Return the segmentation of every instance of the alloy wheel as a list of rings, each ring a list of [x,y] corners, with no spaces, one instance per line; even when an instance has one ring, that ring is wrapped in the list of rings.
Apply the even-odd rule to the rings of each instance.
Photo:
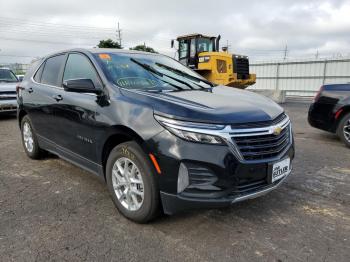
[[[348,119],[345,123],[343,129],[344,136],[348,143],[349,142],[350,144],[350,119]]]
[[[112,173],[112,178],[113,188],[118,200],[123,206],[125,208],[130,211],[136,211],[140,209],[144,200],[144,185],[140,171],[136,164],[130,159],[125,157],[120,157],[122,158],[117,159],[113,166]]]
[[[24,144],[28,152],[33,152],[34,146],[33,134],[31,128],[30,124],[27,122],[26,121],[23,125],[23,136]]]

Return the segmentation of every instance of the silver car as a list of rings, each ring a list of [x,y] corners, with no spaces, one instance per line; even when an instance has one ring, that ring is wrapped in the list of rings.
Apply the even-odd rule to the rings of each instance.
[[[4,68],[0,68],[0,114],[3,113],[11,113],[16,112],[17,108],[16,87],[19,82],[19,81],[15,74],[9,69]]]

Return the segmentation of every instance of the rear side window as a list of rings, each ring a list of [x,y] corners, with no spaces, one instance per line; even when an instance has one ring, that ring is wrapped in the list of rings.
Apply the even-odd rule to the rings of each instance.
[[[79,54],[70,54],[67,61],[63,78],[63,81],[67,80],[78,79],[91,79],[93,82],[95,86],[99,86],[100,84],[99,78],[95,69],[87,57],[83,55]]]
[[[43,69],[45,65],[45,63],[43,63],[37,71],[34,77],[34,79],[36,82],[40,82],[41,81],[41,77],[43,70]]]
[[[63,64],[65,60],[65,55],[59,55],[47,59],[42,73],[41,79],[41,83],[54,86],[61,86],[60,71]]]

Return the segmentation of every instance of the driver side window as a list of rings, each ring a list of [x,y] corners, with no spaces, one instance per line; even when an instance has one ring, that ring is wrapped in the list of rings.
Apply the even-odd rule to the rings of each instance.
[[[188,41],[186,40],[181,40],[179,43],[179,59],[184,58],[186,58],[188,53]]]
[[[75,54],[70,54],[67,60],[63,78],[63,81],[75,79],[91,79],[96,87],[101,85],[99,78],[95,69],[91,63],[88,59],[88,58],[81,54],[79,54],[73,53]]]

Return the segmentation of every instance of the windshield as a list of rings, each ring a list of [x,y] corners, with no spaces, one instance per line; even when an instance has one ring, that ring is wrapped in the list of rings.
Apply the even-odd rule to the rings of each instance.
[[[198,49],[197,47],[198,52],[212,52],[213,50],[213,41],[211,39],[205,38],[198,38],[198,43],[197,41]]]
[[[184,66],[175,60],[169,57],[161,55],[128,53],[100,53],[95,55],[101,66],[104,72],[111,82],[120,87],[128,89],[138,89],[152,91],[168,91],[183,90],[207,88],[211,87],[209,83],[198,74]]]
[[[0,81],[5,82],[18,82],[18,80],[16,76],[12,73],[13,72],[7,69],[0,69]]]

